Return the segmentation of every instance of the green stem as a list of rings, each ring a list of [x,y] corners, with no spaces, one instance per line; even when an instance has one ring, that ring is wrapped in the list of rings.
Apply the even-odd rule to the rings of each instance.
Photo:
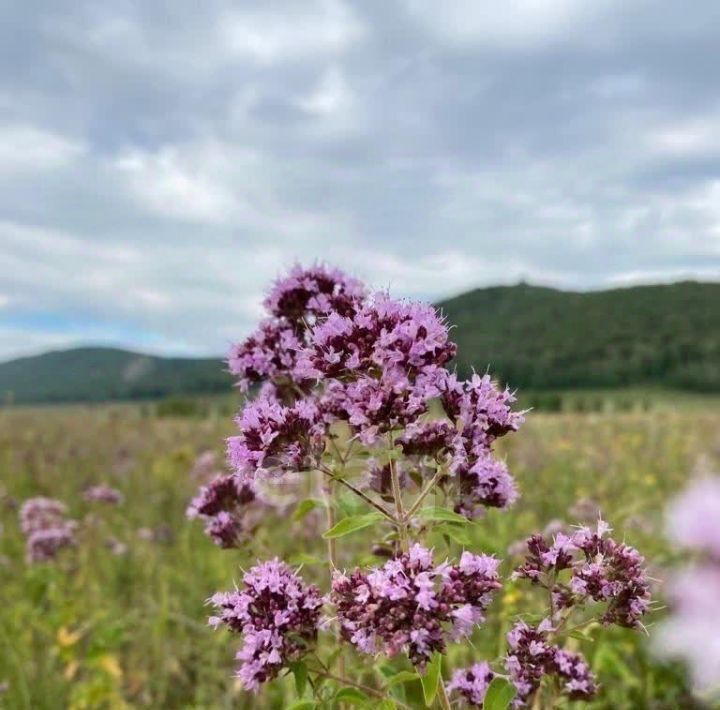
[[[440,705],[443,710],[451,710],[451,705],[447,695],[447,694],[441,674],[438,681],[438,698]]]
[[[421,492],[416,499],[406,514],[406,521],[410,520],[413,514],[417,511],[424,500],[432,491],[439,480],[445,473],[442,468],[439,468],[431,480]]]
[[[400,545],[402,551],[407,552],[409,548],[408,534],[407,529],[407,522],[404,511],[398,473],[392,456],[390,456],[389,461],[392,491],[396,509],[396,516],[398,523],[398,529]],[[390,453],[392,453],[394,445],[392,434],[389,434]]]

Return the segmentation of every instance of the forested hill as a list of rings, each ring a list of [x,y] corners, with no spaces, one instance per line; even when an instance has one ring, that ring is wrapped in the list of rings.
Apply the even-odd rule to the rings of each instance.
[[[636,287],[594,292],[576,293],[526,285],[477,289],[438,304],[453,326],[452,337],[459,345],[458,366],[461,373],[489,371],[512,386],[527,390],[646,385],[687,389],[703,392],[720,391],[720,284],[687,282],[670,285]],[[0,403],[97,401],[231,392],[232,381],[220,357],[212,359],[162,358],[117,349],[92,347],[61,351],[0,363]]]
[[[720,391],[720,283],[683,282],[670,285],[642,286],[592,292],[570,292],[526,285],[477,289],[438,304],[454,327],[452,337],[459,345],[458,366],[465,374],[472,368],[482,372],[487,368],[515,387],[537,389],[618,386],[646,384],[706,391]]]
[[[89,347],[51,352],[37,356],[23,358],[0,364],[0,402],[44,402],[97,401],[156,398],[177,395],[206,394],[231,391],[232,380],[222,359],[162,358],[111,348]]]

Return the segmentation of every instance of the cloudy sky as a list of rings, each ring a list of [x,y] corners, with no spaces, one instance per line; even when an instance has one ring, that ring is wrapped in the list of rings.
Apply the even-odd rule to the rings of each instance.
[[[707,0],[686,3],[640,0],[367,0],[227,1],[39,0],[5,4],[0,32],[0,359],[78,343],[114,343],[157,352],[216,355],[252,327],[265,283],[295,260],[327,259],[399,295],[436,299],[475,286],[526,280],[573,289],[684,278],[720,279],[720,2]]]

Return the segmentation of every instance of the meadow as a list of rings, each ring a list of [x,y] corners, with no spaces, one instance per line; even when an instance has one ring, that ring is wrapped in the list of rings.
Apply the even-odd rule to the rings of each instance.
[[[323,511],[311,503],[270,508],[252,543],[242,550],[219,550],[204,536],[201,524],[185,518],[185,510],[200,481],[192,469],[200,453],[213,450],[222,466],[224,438],[234,427],[224,408],[204,407],[202,416],[179,416],[138,404],[0,409],[0,524],[0,707],[40,710],[62,708],[289,708],[297,697],[292,675],[271,683],[257,697],[243,692],[232,677],[237,638],[208,626],[206,600],[214,591],[231,589],[241,570],[256,559],[276,555],[303,566],[303,575],[326,591],[328,583],[321,532],[327,527]],[[594,514],[594,502],[619,536],[645,553],[656,584],[654,595],[661,600],[664,570],[684,557],[664,540],[663,508],[695,470],[720,470],[720,409],[710,400],[703,405],[648,407],[649,411],[532,413],[519,433],[500,442],[499,449],[519,481],[522,497],[510,514],[492,510],[477,524],[460,531],[448,525],[432,534],[436,553],[457,555],[462,548],[496,554],[504,559],[503,574],[511,568],[513,544],[551,523],[569,525]],[[592,626],[570,642],[585,653],[602,686],[593,708],[682,708],[705,707],[689,691],[682,665],[657,659],[645,634]],[[25,498],[39,495],[53,496],[67,502],[72,517],[81,521],[78,547],[64,551],[55,564],[27,565],[16,510]],[[519,584],[507,586],[496,600],[488,623],[474,633],[471,644],[453,645],[446,660],[451,667],[501,653],[506,632],[518,613],[533,609],[532,589]],[[346,539],[339,563],[378,562],[369,551],[373,533],[364,531]],[[101,481],[122,491],[124,503],[117,507],[84,501],[81,491]],[[362,683],[373,688],[388,669],[359,659],[351,648],[344,648],[346,662],[362,672]],[[397,698],[422,708],[419,682],[396,686]],[[313,495],[313,479],[299,478],[295,501]],[[353,512],[356,503],[340,498],[338,516]],[[664,611],[649,615],[649,637]]]

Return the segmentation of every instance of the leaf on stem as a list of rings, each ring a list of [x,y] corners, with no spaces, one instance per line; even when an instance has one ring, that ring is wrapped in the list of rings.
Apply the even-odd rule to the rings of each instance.
[[[321,536],[325,539],[333,539],[342,537],[371,526],[384,519],[383,515],[379,513],[368,513],[363,515],[353,516],[344,518]]]
[[[424,698],[426,706],[430,707],[434,701],[437,693],[440,678],[441,668],[441,655],[436,652],[426,667],[424,675],[420,676],[423,689]]]
[[[506,710],[516,695],[516,689],[506,678],[495,677],[490,684],[486,692],[483,704],[483,710]]]

